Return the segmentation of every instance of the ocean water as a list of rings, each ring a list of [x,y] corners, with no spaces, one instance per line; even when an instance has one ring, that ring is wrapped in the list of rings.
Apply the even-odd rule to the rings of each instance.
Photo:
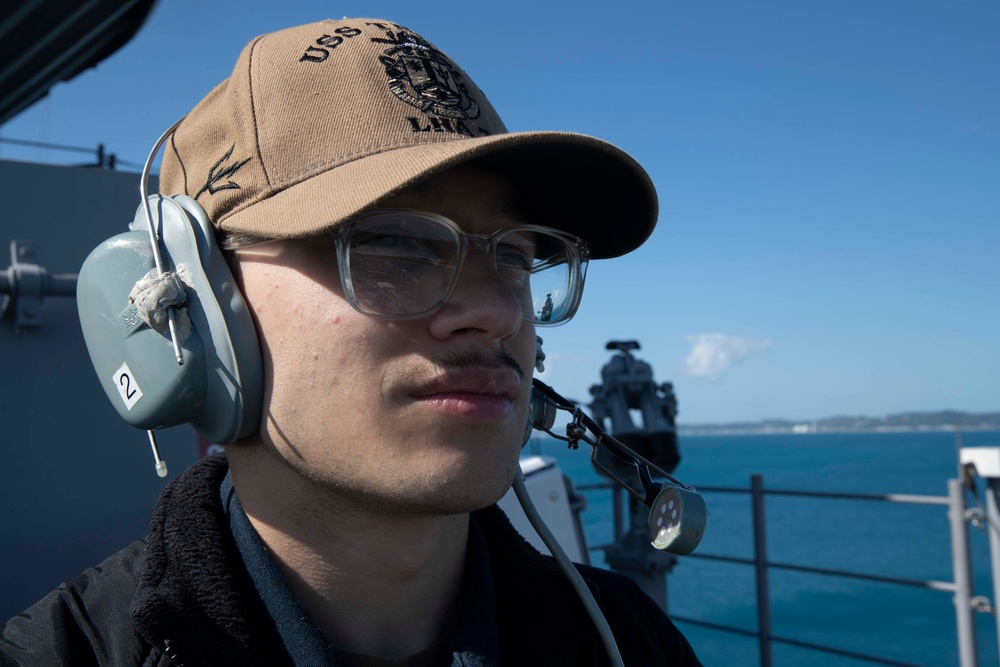
[[[947,481],[957,475],[956,435],[945,432],[723,436],[681,437],[682,461],[674,475],[695,487],[750,487],[750,475],[763,474],[765,488],[801,491],[947,496]],[[773,569],[769,573],[773,635],[881,657],[899,663],[940,667],[959,665],[953,596],[947,592]],[[836,499],[766,496],[768,557],[770,561],[919,580],[953,581],[947,507]],[[668,579],[669,613],[752,631],[757,627],[754,572],[748,565],[681,557]],[[705,491],[710,518],[698,553],[753,558],[750,494]],[[681,622],[677,623],[706,665],[749,666],[760,664],[757,639]],[[535,440],[529,445],[540,453],[555,456],[577,485],[602,481],[589,464],[589,446],[571,452],[563,444],[548,438]],[[878,664],[775,642],[773,653],[775,666],[841,667]],[[613,539],[612,514],[608,491],[586,492],[585,533],[592,549]],[[976,594],[993,598],[987,533],[970,526],[970,539]],[[992,614],[976,614],[978,665],[998,665],[996,624]],[[962,433],[962,446],[1000,446],[1000,432]],[[593,564],[604,565],[603,551],[592,550]]]

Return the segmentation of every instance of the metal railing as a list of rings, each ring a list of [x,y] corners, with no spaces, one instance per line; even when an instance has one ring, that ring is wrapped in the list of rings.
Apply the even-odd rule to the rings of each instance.
[[[130,168],[141,169],[143,165],[137,163],[119,160],[115,154],[106,152],[104,144],[98,144],[96,148],[82,147],[38,141],[24,140],[0,136],[0,144],[29,148],[35,148],[66,153],[91,154],[95,156],[95,162],[82,164],[76,166],[113,170],[120,166],[125,166]]]
[[[753,559],[696,552],[683,557],[740,564],[753,567],[755,571],[757,631],[671,614],[673,620],[740,635],[757,638],[759,642],[759,662],[762,667],[773,667],[772,645],[779,643],[879,664],[901,667],[922,667],[916,664],[777,635],[772,632],[769,575],[770,570],[783,570],[921,588],[951,593],[954,601],[960,667],[977,667],[978,657],[974,617],[977,610],[989,611],[983,599],[974,597],[968,528],[969,512],[966,507],[965,488],[961,479],[948,480],[948,496],[936,496],[893,494],[862,494],[766,489],[762,475],[752,475],[750,487],[698,486],[699,492],[749,494],[751,499],[754,552]],[[839,499],[941,506],[947,506],[950,526],[954,581],[921,580],[778,562],[769,560],[766,533],[766,516],[764,500],[766,495]],[[614,511],[614,534],[616,538],[624,533],[621,491],[606,483],[577,486],[578,491],[610,489],[613,497]],[[607,545],[600,545],[591,550],[604,550]]]

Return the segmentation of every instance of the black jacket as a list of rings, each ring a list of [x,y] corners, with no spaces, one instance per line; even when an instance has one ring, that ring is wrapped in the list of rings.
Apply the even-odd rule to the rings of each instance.
[[[247,573],[222,510],[218,489],[228,467],[219,455],[194,465],[166,487],[155,507],[147,539],[132,544],[56,590],[0,628],[0,665],[95,665],[159,667],[289,665],[289,659]],[[476,513],[488,545],[496,592],[499,641],[502,665],[604,665],[609,663],[595,629],[564,574],[550,558],[541,555],[513,529],[503,512],[494,506]],[[603,570],[579,566],[610,624],[626,665],[679,667],[699,664],[690,646],[661,610],[627,578]]]

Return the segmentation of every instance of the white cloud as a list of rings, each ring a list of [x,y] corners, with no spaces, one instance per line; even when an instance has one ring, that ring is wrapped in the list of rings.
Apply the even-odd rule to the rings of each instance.
[[[726,372],[736,363],[751,353],[768,351],[772,346],[772,341],[767,339],[759,340],[751,340],[720,333],[705,333],[685,337],[692,344],[692,348],[685,361],[687,374],[696,377],[716,378]]]

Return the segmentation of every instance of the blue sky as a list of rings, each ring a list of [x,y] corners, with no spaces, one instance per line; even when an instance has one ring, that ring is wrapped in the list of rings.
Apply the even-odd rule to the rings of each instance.
[[[511,130],[558,129],[589,133],[611,141],[634,155],[649,170],[661,197],[661,220],[649,243],[627,259],[592,263],[581,314],[565,327],[543,331],[549,360],[546,377],[558,390],[585,401],[608,355],[603,346],[609,339],[638,339],[660,382],[675,382],[682,423],[787,417],[801,420],[841,414],[877,415],[910,410],[1000,411],[1000,4],[983,0],[964,2],[621,2],[600,6],[561,2],[455,3],[360,3],[163,0],[136,39],[97,68],[54,90],[51,96],[0,128],[1,137],[84,146],[104,144],[123,161],[141,163],[155,138],[230,72],[240,48],[256,34],[327,17],[376,15],[414,28],[458,61],[490,98]],[[81,157],[0,144],[1,158],[73,162]]]

